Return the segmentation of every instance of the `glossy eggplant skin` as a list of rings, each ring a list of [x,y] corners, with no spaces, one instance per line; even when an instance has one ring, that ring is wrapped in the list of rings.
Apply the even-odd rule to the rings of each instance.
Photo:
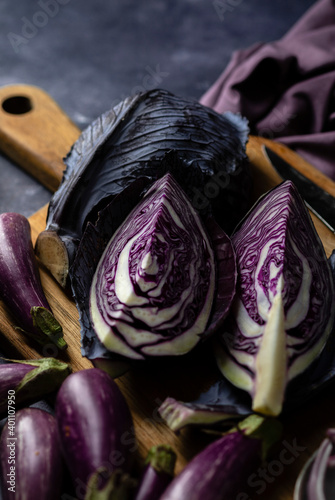
[[[106,470],[107,477],[115,470],[120,469],[128,473],[131,467],[132,456],[137,447],[134,436],[132,418],[128,407],[123,395],[115,382],[107,373],[97,368],[92,368],[79,371],[72,374],[65,380],[58,392],[55,406],[60,441],[64,456],[72,478],[75,488],[85,488],[92,474],[102,467]]]
[[[62,183],[50,201],[46,230],[39,235],[36,245],[36,252],[62,286],[66,286],[68,279],[68,271],[71,266],[83,233],[88,222],[95,223],[98,212],[140,176],[145,177],[151,184],[168,172],[172,173],[193,203],[194,208],[202,214],[212,213],[217,221],[227,232],[231,231],[248,207],[250,191],[250,175],[245,150],[248,134],[247,123],[240,116],[229,114],[221,115],[193,100],[180,97],[161,89],[154,89],[128,98],[99,117],[83,132],[65,160],[66,168]],[[49,254],[55,250],[52,260]],[[55,259],[59,260],[56,267]]]
[[[261,448],[261,440],[247,437],[240,430],[225,435],[208,446],[191,460],[182,471],[171,483],[160,498],[160,500],[178,500],[182,499],[203,500],[235,500],[245,487],[245,483],[250,473],[257,468],[260,462]]]
[[[160,473],[154,469],[150,464],[145,469],[141,484],[141,488],[136,495],[135,500],[155,500],[159,498],[171,481],[172,477],[165,473]]]
[[[172,480],[174,475],[174,470],[176,459],[176,452],[168,445],[161,445],[153,446],[149,451],[145,464],[146,464],[135,495],[134,500],[158,500]]]
[[[15,416],[15,427],[11,426],[10,419],[6,424],[1,434],[0,447],[0,453],[2,484],[2,500],[8,500],[59,500],[61,493],[63,470],[62,458],[58,438],[56,421],[53,415],[43,410],[35,408],[27,408],[18,411]]]
[[[20,214],[12,212],[0,214],[0,296],[12,313],[18,327],[41,344],[53,342],[61,349],[67,348],[66,343],[62,336],[62,329],[59,323],[55,320],[41,284],[38,266],[32,243],[30,225],[28,219]]]

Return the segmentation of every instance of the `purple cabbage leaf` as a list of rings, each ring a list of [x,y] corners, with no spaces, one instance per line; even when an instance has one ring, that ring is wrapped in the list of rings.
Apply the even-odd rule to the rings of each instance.
[[[225,429],[231,427],[233,423],[246,417],[252,413],[250,402],[250,397],[242,391],[238,389],[224,379],[220,379],[213,384],[206,392],[201,393],[197,399],[189,402],[185,402],[179,401],[171,397],[165,399],[159,408],[159,413],[170,429],[176,432],[180,431],[183,427],[196,426],[205,429]]]

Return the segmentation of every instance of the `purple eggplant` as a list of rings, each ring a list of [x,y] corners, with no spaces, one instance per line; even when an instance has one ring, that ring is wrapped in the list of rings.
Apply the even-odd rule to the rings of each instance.
[[[57,426],[54,416],[43,410],[35,408],[26,408],[17,412],[14,419],[10,414],[1,435],[0,446],[0,453],[2,484],[2,500],[8,500],[59,500],[61,492],[63,472],[62,457],[58,439]]]
[[[5,360],[4,364],[0,364],[0,378],[1,382],[0,391],[0,418],[6,416],[8,410],[9,400],[8,395],[13,394],[12,400],[15,402],[15,408],[22,407],[23,404],[30,404],[51,393],[58,389],[66,377],[70,374],[71,370],[69,365],[53,358],[41,358],[43,359],[21,361],[17,360]]]
[[[131,467],[132,455],[138,447],[134,435],[132,417],[125,399],[115,381],[105,372],[97,368],[91,368],[71,374],[63,383],[57,395],[56,404],[56,414],[61,445],[77,494],[79,490],[86,493],[88,483],[93,474],[100,472],[102,487],[116,468],[128,473]]]
[[[205,500],[235,500],[245,487],[249,476],[260,465],[264,449],[264,445],[268,446],[278,439],[279,422],[273,421],[267,421],[258,415],[252,415],[244,420],[239,426],[209,445],[192,459],[182,471],[171,483],[160,498],[160,500],[178,500],[182,499]]]
[[[33,249],[29,220],[21,214],[8,212],[0,214],[0,297],[5,303],[13,315],[19,329],[43,345],[53,343],[60,349],[65,349],[67,345],[63,337],[62,328],[54,316],[44,293],[41,283],[37,261]]]
[[[159,445],[151,448],[145,462],[146,466],[142,475],[134,500],[156,500],[160,498],[162,494],[173,479],[176,459],[176,454],[172,448],[168,445]]]

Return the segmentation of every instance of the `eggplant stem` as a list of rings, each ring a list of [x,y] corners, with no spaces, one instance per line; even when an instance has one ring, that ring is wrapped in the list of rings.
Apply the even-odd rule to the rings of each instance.
[[[160,444],[162,445],[153,446],[149,451],[145,463],[150,465],[158,472],[162,472],[172,476],[174,475],[174,469],[176,461],[176,454],[172,447],[168,445]]]
[[[31,317],[32,315],[34,325],[41,333],[40,337],[35,337],[37,341],[43,345],[50,341],[55,344],[58,348],[63,350],[68,347],[66,342],[63,337],[63,331],[61,326],[54,316],[51,311],[43,307],[33,306],[30,311]]]
[[[99,488],[99,483],[102,476],[103,478],[108,471],[103,467],[96,469],[96,472],[91,475],[87,487],[87,491],[85,496],[85,500],[127,500],[130,496],[136,485],[136,481],[127,474],[118,469],[115,470],[110,476],[106,484],[101,488]]]

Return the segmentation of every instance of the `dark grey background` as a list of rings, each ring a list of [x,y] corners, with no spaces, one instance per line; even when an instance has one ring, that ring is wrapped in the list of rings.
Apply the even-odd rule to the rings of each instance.
[[[282,1],[254,0],[90,0],[2,0],[0,4],[0,85],[23,83],[40,86],[52,96],[81,129],[120,100],[140,90],[161,87],[183,96],[199,98],[224,70],[234,50],[246,48],[256,42],[276,40],[281,37],[315,1],[309,0]],[[0,155],[0,212],[17,211],[29,216],[49,200],[51,194],[19,168],[4,157]]]

